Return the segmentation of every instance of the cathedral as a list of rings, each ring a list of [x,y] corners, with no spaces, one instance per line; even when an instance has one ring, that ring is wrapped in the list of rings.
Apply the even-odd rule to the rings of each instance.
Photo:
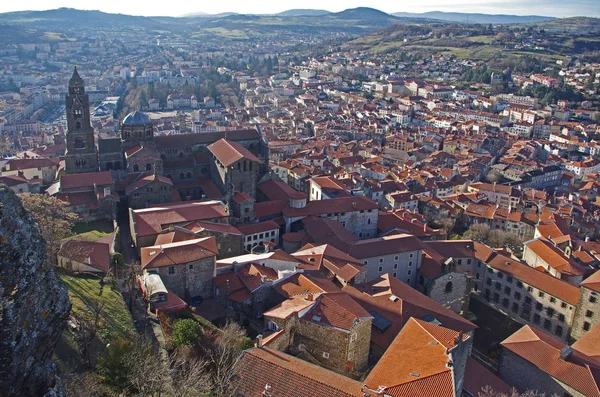
[[[169,135],[156,135],[152,120],[144,113],[138,110],[129,114],[120,122],[120,138],[99,139],[96,146],[94,131],[90,122],[89,102],[83,80],[75,69],[69,84],[69,92],[66,97],[67,135],[67,145],[65,167],[66,174],[77,174],[95,172],[110,172],[117,191],[122,198],[127,198],[131,208],[140,208],[167,202],[208,198],[218,198],[229,203],[237,192],[256,198],[256,186],[260,177],[268,171],[268,144],[257,129]]]

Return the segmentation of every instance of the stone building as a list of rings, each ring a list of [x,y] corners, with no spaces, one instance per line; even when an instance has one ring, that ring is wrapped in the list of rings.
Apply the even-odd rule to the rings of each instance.
[[[175,201],[179,201],[179,195],[173,188],[173,184],[171,180],[155,173],[144,173],[136,180],[132,184],[128,185],[125,192],[128,198],[130,208],[138,209],[139,208],[145,208],[153,205]]]
[[[572,328],[571,331],[571,338],[576,340],[580,338],[593,327],[600,322],[600,271],[598,271],[583,281],[580,285],[580,289],[578,301]]]
[[[526,325],[502,342],[502,349],[499,374],[502,379],[513,386],[520,392],[525,392],[529,390],[538,390],[550,395],[582,397],[600,396],[596,374],[598,366],[597,357],[590,357],[583,351],[575,350],[576,344],[571,347],[545,333]]]
[[[67,174],[79,173],[94,172],[99,170],[98,157],[95,141],[94,131],[90,123],[90,115],[89,98],[85,91],[84,82],[75,68],[72,76],[69,82],[68,93],[66,97],[66,111],[67,125],[65,163],[65,170]]]
[[[266,328],[276,332],[281,332],[278,343],[281,350],[303,354],[308,360],[321,366],[349,376],[354,376],[367,367],[369,354],[369,346],[371,335],[372,316],[347,294],[340,292],[322,294],[316,298],[312,295],[290,299],[264,313]]]
[[[141,264],[144,274],[153,273],[160,275],[166,288],[180,297],[186,299],[193,297],[200,296],[205,299],[212,297],[212,281],[216,274],[215,262],[218,251],[216,240],[212,237],[203,238],[141,248]]]
[[[254,199],[256,198],[256,189],[259,177],[262,161],[240,144],[223,139],[220,140],[208,146],[210,154],[210,169],[212,179],[228,201],[233,197],[236,192],[244,193]]]

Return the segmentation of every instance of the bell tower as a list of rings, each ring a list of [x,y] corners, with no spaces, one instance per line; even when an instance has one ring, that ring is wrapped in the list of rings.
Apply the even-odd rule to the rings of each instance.
[[[69,83],[66,101],[67,134],[66,135],[67,147],[65,155],[65,170],[67,174],[91,172],[95,172],[99,170],[98,154],[95,143],[94,131],[90,122],[89,98],[85,91],[84,82],[75,68]]]

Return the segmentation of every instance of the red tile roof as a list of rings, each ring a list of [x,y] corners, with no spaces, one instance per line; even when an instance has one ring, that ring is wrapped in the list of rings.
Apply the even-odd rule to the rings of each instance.
[[[344,197],[325,200],[312,201],[308,202],[306,206],[302,208],[292,208],[288,207],[283,209],[283,214],[289,218],[294,217],[303,217],[313,215],[319,215],[331,213],[352,212],[378,209],[378,205],[375,201],[363,196],[354,196],[350,197]]]
[[[349,286],[342,287],[342,291],[350,295],[371,314],[376,313],[389,321],[391,325],[383,331],[374,329],[371,335],[372,342],[384,349],[390,345],[403,326],[412,317],[417,318],[433,317],[445,327],[457,331],[469,332],[477,328],[474,324],[399,280],[387,274],[363,285]]]
[[[305,314],[303,318],[317,323],[331,326],[335,328],[348,331],[352,330],[359,321],[374,318],[367,311],[348,295],[342,292],[336,292],[323,294],[318,297],[315,305]]]
[[[278,200],[301,199],[306,199],[307,197],[306,193],[300,192],[294,189],[287,184],[281,181],[271,179],[261,183],[256,187],[269,201]]]
[[[268,385],[267,391],[278,397],[295,397],[299,396],[312,397],[362,397],[361,383],[289,355],[267,348],[255,348],[244,353],[235,366],[233,382],[236,388],[236,393],[241,397],[257,397],[262,395]]]
[[[77,262],[86,264],[104,272],[109,272],[111,263],[110,256],[110,245],[106,243],[91,241],[71,239],[63,242],[59,251],[58,255]]]
[[[146,236],[160,233],[166,226],[199,220],[205,220],[219,218],[224,218],[229,216],[227,209],[220,201],[191,201],[182,203],[170,204],[165,204],[132,211],[135,224],[135,231],[138,236]]]
[[[61,191],[86,187],[92,187],[95,185],[99,187],[112,185],[113,183],[112,175],[111,171],[105,171],[101,172],[97,172],[74,174],[61,175],[60,182]]]
[[[262,161],[240,144],[222,139],[221,139],[208,146],[208,150],[226,167],[227,167],[242,159],[244,159],[258,163],[262,163]]]
[[[178,242],[141,248],[141,267],[144,269],[161,267],[184,264],[218,255],[218,249],[215,237],[206,237],[193,240],[182,241]]]

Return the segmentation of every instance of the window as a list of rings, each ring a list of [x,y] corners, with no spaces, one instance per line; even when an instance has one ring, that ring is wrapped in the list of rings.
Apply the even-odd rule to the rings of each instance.
[[[399,256],[397,254],[394,258],[395,261],[398,261],[399,260]]]
[[[546,309],[546,313],[549,318],[552,318],[554,314],[554,309],[553,309],[549,307],[547,308]]]
[[[413,261],[409,261],[408,264],[409,267],[412,267],[413,263]]]
[[[541,299],[542,298],[545,296],[544,292],[540,291],[539,291],[538,295]]]
[[[533,321],[535,324],[539,324],[541,318],[539,314],[535,313],[533,316]]]
[[[516,282],[516,287],[520,289],[523,287],[523,283],[519,281]]]
[[[396,262],[393,266],[393,268],[395,271],[398,267],[398,265]]]
[[[532,302],[532,298],[530,297],[525,297],[525,303],[527,304],[531,304]]]
[[[411,282],[411,280],[409,277],[406,282],[408,284],[412,283]]]
[[[583,329],[584,331],[588,331],[589,330],[591,325],[590,324],[589,322],[584,322],[583,325]]]
[[[529,292],[533,292],[533,287],[529,286],[527,288],[528,293]]]
[[[501,283],[497,282],[495,283],[495,287],[497,290],[501,290],[502,286]]]
[[[379,273],[383,273],[383,266],[379,266],[378,269]]]
[[[564,302],[562,302],[561,305],[562,308],[566,308],[567,306],[568,305]]]
[[[563,332],[563,327],[559,325],[557,325],[555,329],[555,334],[558,336],[562,336]]]
[[[597,300],[597,298],[593,296],[590,296],[589,298],[589,302],[591,303],[595,303]]]
[[[193,270],[194,267],[193,264],[189,264],[188,266],[188,270]]]
[[[562,314],[558,314],[558,320],[561,322],[565,322],[565,316]]]
[[[462,265],[462,259],[458,259],[457,263],[458,263],[459,266]]]
[[[502,306],[506,308],[508,308],[509,304],[509,299],[507,298],[503,298],[502,302]]]
[[[384,261],[383,257],[382,259],[381,257],[379,260],[379,263],[383,263]]]
[[[407,275],[411,275],[412,274],[412,270],[408,270],[407,273]]]
[[[476,279],[479,280],[480,278],[480,274],[478,273],[476,273]]]
[[[556,301],[557,300],[553,297],[550,297],[550,301],[551,303],[555,303]]]
[[[453,289],[453,283],[451,282],[447,282],[445,286],[445,293],[451,293]]]
[[[409,258],[413,258],[414,256],[413,252],[412,254],[411,252],[409,255]]]
[[[470,265],[472,261],[471,259],[467,259],[467,264]]]
[[[520,300],[521,298],[521,294],[519,292],[515,292],[514,294],[514,298],[517,300]]]
[[[487,278],[486,281],[486,285],[490,285],[491,287],[492,283],[492,282],[490,278]]]
[[[493,297],[493,301],[496,303],[500,302],[499,301],[499,295],[498,293],[494,293]]]
[[[541,311],[543,309],[543,305],[542,304],[538,302],[537,304],[536,302],[536,310]]]
[[[175,274],[175,267],[173,266],[169,266],[168,269],[168,274],[171,275]]]
[[[323,352],[322,355],[323,358],[328,359],[329,359],[329,353],[327,352]]]
[[[511,288],[507,287],[504,288],[504,292],[506,295],[510,295],[511,293]]]
[[[543,327],[547,330],[549,330],[551,327],[551,321],[547,319],[545,319],[543,325]]]
[[[512,283],[513,279],[513,277],[508,275],[507,274],[507,279],[506,279],[508,283]]]
[[[594,313],[592,311],[588,310],[587,309],[585,317],[586,316],[588,318],[594,317],[593,316]]]
[[[518,313],[519,309],[519,305],[517,303],[513,303],[511,309],[514,313]]]
[[[395,278],[397,278],[397,274],[395,271],[393,274],[394,279]]]

